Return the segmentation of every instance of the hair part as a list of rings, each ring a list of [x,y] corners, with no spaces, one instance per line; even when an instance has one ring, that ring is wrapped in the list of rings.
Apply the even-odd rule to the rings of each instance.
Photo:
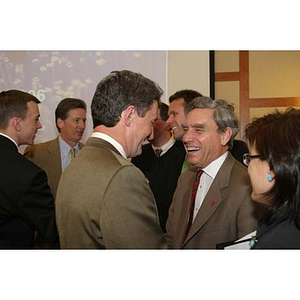
[[[38,104],[41,102],[34,96],[26,92],[18,90],[10,90],[6,91],[2,91],[0,94],[0,129],[7,129],[10,120],[14,117],[18,117],[24,120],[26,116],[26,113],[28,108],[27,103],[32,101]]]

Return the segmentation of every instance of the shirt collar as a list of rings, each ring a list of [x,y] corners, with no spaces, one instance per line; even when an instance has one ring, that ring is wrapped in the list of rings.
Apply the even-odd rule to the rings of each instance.
[[[168,151],[174,144],[176,140],[175,140],[172,135],[171,137],[165,144],[160,147],[157,147],[153,145],[151,145],[153,149],[154,150],[159,149],[163,150],[162,151],[161,155]]]
[[[63,154],[67,155],[72,147],[70,147],[70,146],[67,142],[63,140],[61,136],[59,135],[58,139],[59,141],[60,149]],[[76,153],[79,151],[79,145],[78,143],[74,146]]]
[[[127,159],[127,156],[124,149],[122,145],[110,136],[106,134],[99,132],[93,132],[91,136],[93,137],[100,138],[108,142],[114,146],[125,159]]]
[[[228,154],[228,151],[225,152],[225,153],[215,160],[208,165],[207,167],[203,168],[203,171],[209,176],[214,179],[218,172],[225,160]]]

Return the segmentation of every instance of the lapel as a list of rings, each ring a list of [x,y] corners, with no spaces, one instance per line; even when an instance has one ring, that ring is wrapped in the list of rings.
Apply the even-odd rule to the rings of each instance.
[[[186,232],[188,222],[190,207],[190,202],[192,194],[192,188],[188,188],[182,195],[180,203],[182,205],[179,208],[180,213],[178,219],[176,231],[177,232],[176,237],[177,235],[180,239],[176,241],[174,241],[174,245],[178,243],[179,248],[182,244],[182,242]],[[184,180],[181,184],[183,186],[187,186],[192,187],[197,171],[197,170],[193,168],[189,170],[185,172],[186,173],[182,176],[186,176]],[[189,199],[185,202],[184,199]]]
[[[234,163],[234,159],[228,151],[228,155],[216,176],[212,183],[210,188],[208,191],[206,196],[190,229],[186,239],[183,245],[199,231],[211,217],[216,211],[222,202],[224,198],[227,189],[229,185],[231,171]],[[186,220],[188,216],[188,209],[185,213]]]
[[[46,152],[48,156],[47,161],[47,172],[49,175],[49,177],[59,180],[60,177],[62,172],[61,159],[58,137],[50,142]]]

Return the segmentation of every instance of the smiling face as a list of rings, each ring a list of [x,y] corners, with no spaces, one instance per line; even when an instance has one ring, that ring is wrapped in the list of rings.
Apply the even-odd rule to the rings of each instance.
[[[144,117],[139,117],[135,109],[133,111],[130,118],[130,134],[129,141],[127,144],[128,153],[127,154],[128,157],[134,157],[142,153],[142,147],[147,138],[152,139],[153,137],[153,125],[158,116],[158,104],[155,100],[152,105]]]
[[[213,118],[214,109],[203,109],[195,108],[188,113],[186,117],[186,121],[183,127],[184,129],[183,141],[187,153],[188,161],[190,164],[198,168],[204,168],[227,151],[227,145],[226,145],[230,138],[232,133],[231,129],[229,128],[223,133],[219,133],[217,125]]]
[[[66,120],[61,120],[63,119],[58,118],[57,123],[61,131],[60,133],[62,138],[72,147],[73,147],[81,140],[84,133],[85,128],[86,124],[86,113],[84,109],[80,108],[75,108],[77,109],[72,109],[68,112],[68,116]]]
[[[183,98],[179,98],[181,99],[174,100],[170,103],[168,113],[169,117],[166,122],[167,126],[167,129],[171,130],[173,137],[177,140],[181,140],[184,133],[183,129],[183,125],[185,122],[185,116],[184,112],[185,102]]]

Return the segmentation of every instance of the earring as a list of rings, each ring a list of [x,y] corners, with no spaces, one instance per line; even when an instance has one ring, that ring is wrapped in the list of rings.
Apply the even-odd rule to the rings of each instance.
[[[267,178],[268,182],[271,182],[273,179],[272,175],[270,174],[268,174]]]

